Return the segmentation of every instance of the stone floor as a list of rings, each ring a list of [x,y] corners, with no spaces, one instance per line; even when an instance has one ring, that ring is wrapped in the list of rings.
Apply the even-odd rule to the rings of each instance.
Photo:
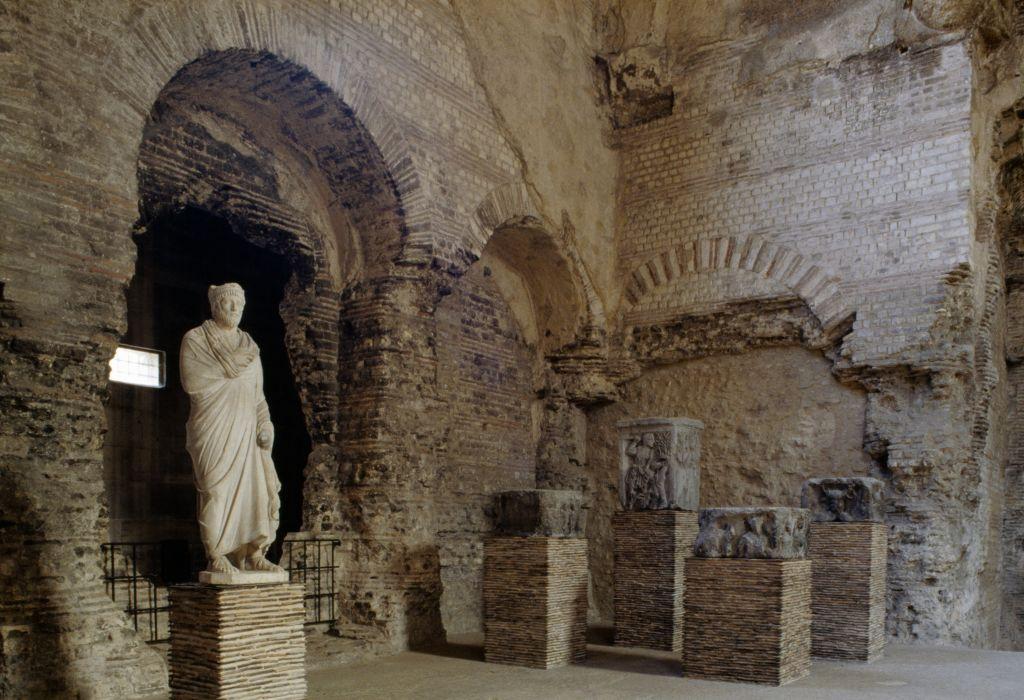
[[[781,688],[691,680],[680,677],[678,663],[672,654],[621,649],[601,644],[590,644],[586,664],[543,671],[484,663],[480,638],[466,637],[436,648],[326,669],[312,670],[309,674],[309,698],[418,698],[470,698],[544,700],[552,698],[595,700],[610,698],[779,698],[826,700],[851,698],[954,699],[969,700],[1024,698],[1024,653],[890,645],[883,660],[870,664],[814,661],[810,677]]]

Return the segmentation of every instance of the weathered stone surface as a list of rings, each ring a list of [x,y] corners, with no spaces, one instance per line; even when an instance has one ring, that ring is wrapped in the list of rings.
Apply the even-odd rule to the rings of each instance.
[[[813,522],[810,527],[808,556],[813,563],[812,584],[812,654],[819,657],[872,661],[882,656],[886,641],[885,621],[886,605],[887,527],[882,523],[859,522]]]
[[[623,509],[631,511],[670,509],[696,510],[699,505],[700,487],[700,434],[705,426],[699,421],[686,418],[644,418],[618,422],[620,459],[619,498]]]
[[[1020,561],[1020,531],[1000,533],[1003,495],[1021,492],[1003,485],[1005,457],[1003,327],[1001,293],[999,242],[1013,233],[1014,214],[995,210],[1021,196],[1004,187],[998,167],[1021,156],[1015,128],[1003,128],[1001,114],[1014,111],[1020,91],[1008,86],[1021,50],[1003,43],[982,52],[993,67],[981,69],[973,40],[935,41],[948,29],[984,37],[995,26],[1014,26],[1003,5],[963,0],[895,3],[879,0],[843,4],[843,20],[837,23],[834,2],[815,0],[798,3],[761,3],[738,15],[728,3],[686,3],[670,13],[645,4],[607,6],[603,26],[606,47],[667,44],[678,109],[655,125],[617,132],[622,149],[619,256],[627,264],[625,327],[629,336],[643,338],[636,360],[652,364],[650,385],[672,372],[673,348],[701,349],[689,330],[728,312],[730,303],[798,297],[826,329],[843,309],[857,311],[852,330],[829,354],[844,385],[867,391],[867,411],[842,411],[839,420],[866,428],[859,442],[889,483],[887,522],[893,529],[888,630],[901,639],[984,645],[997,643],[999,615],[1012,609],[1014,636],[1024,641],[1024,606],[1008,606],[1008,598],[1020,599],[1020,565],[1008,574],[1003,561]],[[737,488],[759,490],[755,500],[712,500],[705,503],[796,503],[771,497],[788,465],[780,449],[760,453],[759,464],[739,463]],[[779,421],[779,393],[749,394],[761,415],[728,425],[739,441]],[[975,222],[937,246],[925,230],[946,219]],[[748,335],[762,343],[766,332],[784,329],[775,316],[748,319]],[[936,209],[932,179],[940,169],[960,198],[949,197]],[[816,439],[779,433],[779,443],[810,453]],[[794,375],[787,392],[813,403],[817,393]],[[824,160],[823,131],[833,131],[845,147]],[[795,319],[788,331],[806,346],[816,342]],[[802,200],[807,189],[829,193],[824,208],[814,196]],[[734,358],[706,356],[708,365],[730,366]],[[970,152],[982,142],[981,170]],[[701,393],[703,385],[689,385],[675,391]],[[893,143],[894,152],[876,149],[873,143]],[[1000,556],[992,541],[1010,543]],[[743,338],[737,326],[723,340]],[[941,132],[949,137],[936,142],[928,135]],[[977,101],[979,80],[987,97]]]
[[[714,680],[738,681],[782,685],[809,675],[811,663],[811,582],[812,562],[808,560],[738,560],[693,558],[687,561],[684,624],[683,675]]]
[[[495,533],[506,536],[582,537],[585,525],[582,494],[572,491],[545,489],[503,492],[495,496]]]
[[[171,697],[177,700],[204,700],[208,698],[242,699],[255,697],[306,698],[306,684],[303,585],[285,583],[249,586],[184,585],[170,587],[170,679]]]
[[[484,608],[485,659],[490,662],[511,664],[545,669],[583,661],[586,655],[587,573],[587,542],[580,538],[520,537],[496,537],[485,540],[483,594]]]
[[[777,559],[801,559],[806,557],[809,520],[809,512],[803,509],[766,507],[768,508],[713,508],[700,510],[700,530],[694,545],[694,555],[703,558]]]
[[[693,543],[698,531],[697,513],[692,511],[654,511],[626,512],[615,513],[612,524],[615,536],[615,644],[678,652],[682,650],[684,576],[685,560],[692,555]]]
[[[604,56],[600,60],[605,72],[604,79],[613,125],[620,128],[641,124],[670,115],[674,105],[674,90],[667,71],[667,52],[665,48],[646,45],[633,47],[620,52]]]
[[[818,353],[799,347],[768,347],[727,354],[693,359],[651,369],[622,387],[619,401],[588,412],[587,459],[596,484],[592,491],[587,530],[594,589],[593,607],[609,624],[614,618],[612,517],[621,508],[616,489],[620,472],[617,422],[640,414],[696,416],[705,419],[706,426],[701,435],[701,500],[705,506],[724,504],[771,504],[798,507],[802,483],[809,477],[846,474],[865,475],[871,472],[871,458],[863,450],[866,393],[836,382],[829,361]],[[675,333],[665,337],[667,341],[684,337]]]
[[[882,522],[885,516],[884,485],[880,480],[866,477],[827,477],[810,479],[803,484],[801,495],[801,506],[810,511],[813,522],[829,522],[833,521],[850,522]]]
[[[1005,644],[1024,645],[1021,465],[1017,436],[1022,391],[1009,392],[1002,349],[1018,335],[1019,266],[999,249],[1020,222],[1018,185],[997,170],[1020,157],[1019,135],[1000,121],[1019,95],[1019,4],[967,0],[719,3],[385,2],[94,2],[72,13],[61,4],[8,3],[0,17],[0,82],[5,86],[0,258],[0,557],[11,572],[0,584],[0,629],[4,651],[0,694],[124,696],[159,690],[167,674],[104,596],[98,545],[122,527],[150,526],[114,512],[118,502],[170,504],[111,479],[101,457],[107,361],[125,330],[124,288],[136,270],[131,231],[179,208],[201,208],[287,261],[295,275],[281,303],[287,348],[313,445],[295,480],[303,482],[302,529],[344,532],[340,615],[351,638],[396,649],[450,629],[477,630],[485,514],[494,492],[536,485],[587,488],[594,507],[595,601],[611,618],[611,521],[619,472],[614,421],[636,415],[692,415],[706,418],[715,472],[703,474],[706,503],[794,504],[800,480],[831,467],[884,474],[891,501],[890,632],[902,638],[969,645],[996,645],[1001,611]],[[640,46],[651,46],[677,107],[657,121],[608,131],[597,108],[590,56],[627,55],[641,66]],[[549,359],[582,325],[603,339],[574,362],[572,382],[557,382]],[[557,269],[572,293],[528,279],[534,269]],[[537,254],[526,231],[540,231],[551,246]],[[596,408],[622,392],[630,410]],[[503,235],[529,245],[486,250]],[[173,452],[147,447],[152,465]]]

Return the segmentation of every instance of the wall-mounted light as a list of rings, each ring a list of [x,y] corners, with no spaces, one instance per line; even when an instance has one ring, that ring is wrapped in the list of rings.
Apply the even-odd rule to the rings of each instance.
[[[123,345],[119,345],[112,359],[109,363],[110,369],[109,381],[152,388],[161,388],[165,386],[166,376],[165,365],[165,353],[159,350]]]

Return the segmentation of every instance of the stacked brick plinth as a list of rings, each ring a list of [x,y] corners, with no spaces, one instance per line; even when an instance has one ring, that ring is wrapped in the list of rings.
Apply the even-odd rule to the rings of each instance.
[[[567,490],[532,489],[498,493],[495,497],[495,536],[485,541],[483,598],[486,661],[546,669],[581,661],[585,658],[588,572],[587,540],[582,538],[584,515],[581,493]]]
[[[685,632],[683,659],[684,674],[691,677],[781,685],[804,677],[810,673],[811,577],[811,561],[804,559],[709,559],[693,558],[686,562],[685,579],[686,583],[684,628]]]
[[[486,540],[484,550],[484,620],[486,661],[546,669],[584,660],[586,651],[587,575],[587,540],[580,538],[533,537],[497,537]]]
[[[685,567],[683,671],[688,677],[782,685],[809,675],[811,660],[811,561],[807,559],[808,510],[782,507],[728,507],[701,510],[698,535],[694,545],[695,557],[687,560]]]
[[[285,584],[217,586],[207,585],[187,585],[170,587],[171,611],[170,686],[174,700],[221,698],[273,698],[279,700],[306,697],[303,585]]]
[[[810,525],[809,554],[814,563],[812,583],[812,655],[819,657],[872,661],[882,656],[885,644],[887,530],[885,524],[872,522],[817,522]]]
[[[618,512],[613,517],[615,544],[614,600],[615,604],[615,644],[679,652],[683,641],[684,562],[691,553],[698,529],[696,511],[658,511]]]

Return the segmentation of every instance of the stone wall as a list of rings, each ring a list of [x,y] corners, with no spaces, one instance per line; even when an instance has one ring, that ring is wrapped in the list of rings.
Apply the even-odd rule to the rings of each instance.
[[[601,619],[612,619],[612,547],[611,514],[618,509],[617,483],[619,478],[617,421],[644,416],[680,416],[702,420],[706,426],[701,436],[701,507],[774,505],[799,507],[802,481],[816,475],[871,474],[872,461],[862,448],[866,403],[864,391],[840,385],[832,375],[830,363],[819,353],[796,347],[773,347],[730,356],[704,358],[658,367],[623,385],[620,401],[588,412],[587,456],[592,503],[587,525],[595,601]]]
[[[996,182],[987,146],[992,124],[1018,86],[1009,58],[996,55],[1020,29],[992,18],[998,3],[809,0],[805,3],[543,2],[276,2],[104,0],[90,3],[7,3],[0,11],[0,82],[5,86],[0,199],[0,457],[1,462],[0,693],[120,696],[159,690],[166,681],[160,660],[141,644],[103,592],[98,547],[108,528],[102,457],[107,362],[127,325],[124,291],[136,268],[130,232],[188,205],[220,216],[251,242],[284,256],[297,273],[285,294],[286,342],[313,447],[306,469],[303,528],[342,538],[339,614],[343,636],[379,650],[395,650],[477,624],[473,590],[487,493],[529,483],[582,489],[604,468],[585,461],[613,407],[584,418],[583,408],[615,400],[619,383],[628,409],[639,410],[641,389],[659,395],[666,411],[701,409],[675,377],[708,376],[726,387],[761,371],[811,372],[807,385],[835,399],[836,425],[856,425],[864,401],[863,447],[890,489],[890,631],[905,639],[990,645],[999,616],[997,528],[1016,531],[1000,511],[1001,473],[1001,259],[983,232]],[[826,449],[806,436],[802,421],[773,414],[748,416],[751,449],[771,444],[803,469],[869,465],[848,431]],[[735,466],[743,498],[783,498],[781,474]],[[495,435],[501,423],[508,439],[476,459],[464,451],[470,436]],[[482,352],[471,350],[485,318],[495,341]],[[640,66],[654,77],[631,83],[620,74]],[[825,351],[839,386],[813,351]],[[527,234],[487,245],[512,229]],[[722,355],[781,346],[736,358]]]
[[[534,488],[537,438],[533,415],[536,351],[527,344],[516,318],[502,294],[495,276],[514,277],[514,273],[485,254],[456,285],[437,308],[438,388],[445,401],[446,444],[433,487],[439,506],[436,515],[443,591],[441,615],[447,634],[482,631],[481,595],[482,591],[483,539],[493,530],[491,515],[495,492]],[[505,279],[506,288],[516,281]]]
[[[903,639],[995,645],[1000,608],[998,530],[1002,505],[1001,434],[1001,293],[990,249],[981,241],[982,205],[994,187],[976,163],[987,156],[989,131],[977,134],[978,96],[996,68],[982,70],[1009,27],[987,10],[938,21],[926,11],[868,0],[846,4],[840,13],[823,2],[803,3],[798,14],[785,15],[756,2],[667,12],[663,3],[602,2],[605,45],[611,68],[638,46],[661,46],[660,83],[671,85],[675,98],[672,114],[614,132],[622,157],[618,217],[622,300],[618,317],[625,347],[641,366],[785,342],[826,349],[842,382],[868,390],[863,446],[888,481],[890,504],[889,632]],[[985,42],[973,43],[978,25],[986,25]]]
[[[264,246],[289,245],[306,274],[284,314],[299,321],[288,341],[315,445],[306,474],[305,526],[313,531],[344,534],[341,612],[345,635],[391,650],[441,635],[441,586],[434,495],[423,487],[434,482],[446,441],[444,425],[428,420],[445,404],[437,385],[436,305],[504,219],[532,214],[540,198],[561,235],[561,211],[580,208],[541,182],[490,226],[481,226],[476,214],[492,193],[519,187],[523,164],[496,121],[463,42],[464,25],[442,2],[232,3],[211,2],[100,2],[69,8],[59,3],[4,7],[0,17],[4,53],[0,77],[12,98],[1,109],[11,127],[3,144],[2,332],[4,504],[4,571],[0,611],[4,691],[128,695],[158,689],[165,681],[159,660],[137,640],[103,592],[98,545],[107,532],[102,475],[103,394],[108,360],[126,325],[124,290],[135,269],[130,234],[139,217],[191,203],[216,210],[234,223],[256,220]],[[193,122],[204,127],[178,143],[205,149],[213,165],[198,172],[176,151],[164,149],[139,173],[140,146],[154,105],[168,85],[184,106],[200,105]],[[543,152],[533,161],[541,167],[559,154]],[[334,406],[314,399],[325,386]],[[564,250],[576,236],[558,236],[557,245]],[[576,254],[573,276],[587,277]],[[593,194],[571,190],[578,202]]]

